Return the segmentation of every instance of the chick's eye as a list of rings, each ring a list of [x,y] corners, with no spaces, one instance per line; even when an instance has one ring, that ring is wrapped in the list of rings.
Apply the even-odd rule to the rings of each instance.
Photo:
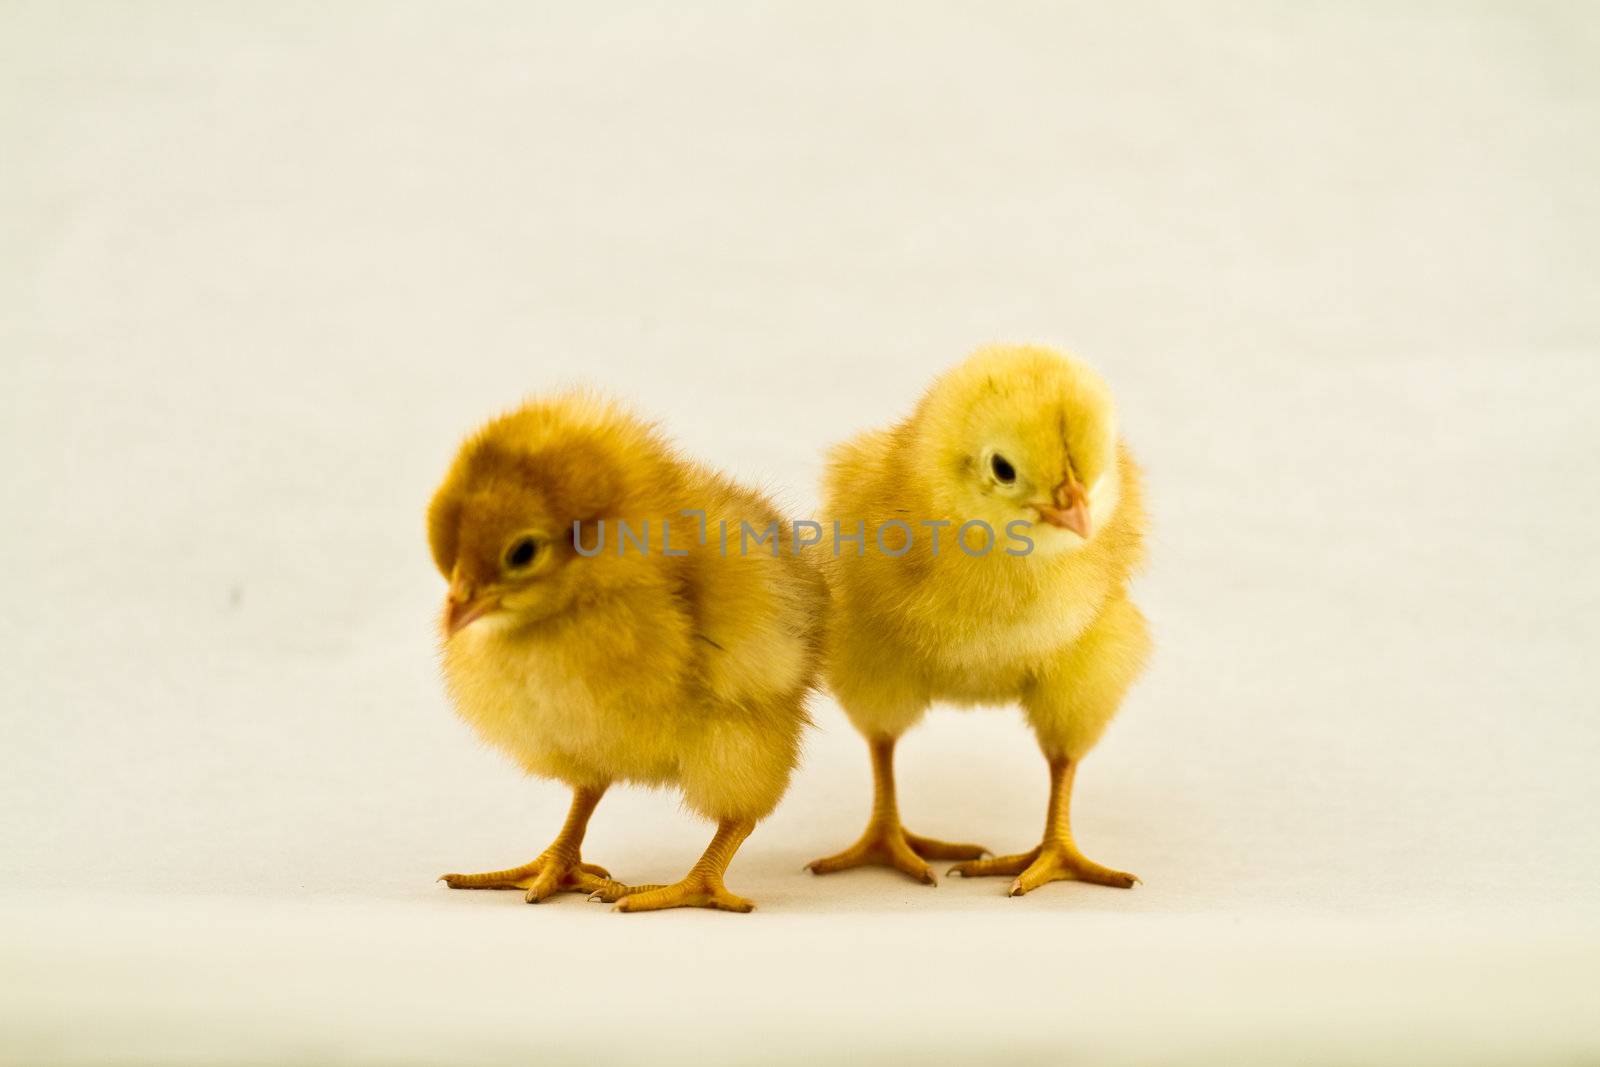
[[[992,472],[996,479],[1005,484],[1010,484],[1014,482],[1016,477],[1015,467],[1004,457],[996,452],[991,458],[990,464]]]
[[[524,568],[531,564],[535,558],[538,548],[536,540],[531,537],[524,537],[518,539],[509,546],[505,554],[505,564],[510,569],[519,569]]]

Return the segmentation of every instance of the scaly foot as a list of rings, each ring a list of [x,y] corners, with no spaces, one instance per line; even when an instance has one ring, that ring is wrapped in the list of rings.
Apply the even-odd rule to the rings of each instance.
[[[753,902],[729,892],[720,877],[692,872],[686,878],[671,885],[645,885],[632,887],[620,886],[621,893],[610,890],[597,891],[590,899],[616,902],[614,910],[621,912],[635,912],[684,907],[703,907],[744,913],[754,910]]]
[[[587,894],[627,888],[610,879],[609,871],[597,865],[584,863],[576,855],[570,859],[548,851],[530,863],[518,868],[475,874],[445,874],[440,877],[451,889],[523,889],[527,903],[539,903],[557,892],[582,892]]]
[[[1130,888],[1140,880],[1136,876],[1102,866],[1086,858],[1071,840],[1050,840],[1026,853],[965,862],[955,865],[948,873],[968,877],[1011,875],[1016,876],[1009,890],[1010,895],[1019,896],[1050,882],[1060,880],[1076,880],[1118,888]]]
[[[959,859],[974,860],[990,853],[981,845],[947,842],[911,833],[896,821],[873,821],[859,840],[847,850],[836,855],[814,861],[806,866],[815,874],[825,874],[860,866],[874,865],[891,867],[926,885],[935,885],[937,880],[926,859]]]

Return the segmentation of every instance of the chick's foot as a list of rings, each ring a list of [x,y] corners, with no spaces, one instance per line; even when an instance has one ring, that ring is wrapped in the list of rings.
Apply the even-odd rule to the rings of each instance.
[[[721,878],[692,872],[689,876],[671,885],[648,885],[624,888],[619,894],[596,893],[591,899],[614,901],[616,912],[638,912],[683,907],[702,907],[735,912],[751,912],[754,908],[753,902],[729,892]]]
[[[856,843],[841,853],[814,861],[806,866],[815,874],[825,874],[861,866],[884,866],[893,868],[926,885],[935,885],[938,881],[926,860],[970,860],[991,854],[981,845],[947,842],[911,833],[900,823],[893,766],[896,737],[882,736],[868,739],[874,786],[872,809],[866,830]]]
[[[539,903],[556,893],[567,892],[595,893],[625,891],[626,887],[612,880],[607,869],[594,864],[585,863],[575,856],[569,858],[548,851],[530,863],[520,867],[499,871],[474,874],[445,874],[440,877],[451,889],[475,889],[524,890],[527,903]]]
[[[910,833],[897,821],[874,820],[856,843],[841,853],[814,861],[806,866],[815,874],[825,874],[862,866],[880,866],[891,867],[924,884],[935,885],[937,880],[927,860],[967,859],[974,860],[988,854],[988,850],[979,845],[947,842]]]
[[[1118,888],[1130,888],[1140,880],[1134,875],[1105,867],[1086,858],[1071,840],[1049,840],[1026,853],[965,862],[955,865],[948,873],[964,877],[1015,876],[1008,895],[1019,896],[1050,882],[1062,880],[1075,880]]]
[[[729,892],[724,883],[724,875],[734,853],[754,827],[754,819],[725,818],[720,820],[716,834],[702,856],[683,879],[673,885],[625,887],[620,894],[597,893],[590,899],[615,900],[615,910],[625,912],[649,911],[683,907],[703,907],[735,912],[751,912],[755,906],[752,902]]]

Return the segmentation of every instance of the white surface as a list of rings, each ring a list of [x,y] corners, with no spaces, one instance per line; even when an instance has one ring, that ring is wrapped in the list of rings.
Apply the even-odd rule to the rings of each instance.
[[[1001,1053],[1012,1061],[1569,1062],[1600,1055],[1600,837],[1594,830],[1600,733],[1592,682],[1600,591],[1593,413],[1600,402],[1600,19],[1590,5],[1180,5],[1087,10],[586,12],[503,6],[7,5],[0,10],[0,351],[4,353],[4,615],[0,617],[0,1059],[21,1062],[552,1062],[617,1057],[808,1060],[820,1052],[930,1062]],[[583,378],[633,398],[692,451],[809,509],[823,445],[903,412],[932,373],[993,338],[1071,346],[1104,369],[1150,478],[1154,565],[1137,590],[1160,640],[1153,668],[1080,778],[1076,820],[1087,852],[1145,878],[1132,893],[1062,884],[1010,901],[997,880],[919,888],[882,871],[810,879],[799,865],[854,838],[868,799],[864,749],[828,701],[789,799],[738,856],[730,884],[760,903],[756,914],[618,916],[574,898],[531,909],[513,895],[447,893],[432,876],[528,859],[555,832],[566,798],[479,749],[446,707],[435,674],[432,621],[441,585],[427,558],[420,513],[462,431],[524,393]],[[903,804],[913,828],[1013,850],[1036,840],[1047,783],[1030,738],[1011,712],[936,714],[902,746]],[[663,794],[617,792],[595,818],[587,854],[630,880],[676,876],[708,837]]]

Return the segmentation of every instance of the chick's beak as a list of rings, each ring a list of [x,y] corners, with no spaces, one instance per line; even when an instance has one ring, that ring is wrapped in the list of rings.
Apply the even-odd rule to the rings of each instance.
[[[475,595],[471,586],[458,580],[452,581],[446,606],[445,625],[447,637],[451,637],[475,620],[497,609],[500,603],[496,596],[487,594]]]
[[[1053,494],[1053,505],[1034,505],[1042,520],[1053,525],[1070,530],[1087,540],[1090,535],[1092,527],[1087,495],[1082,486],[1069,474],[1062,484],[1056,488]]]

